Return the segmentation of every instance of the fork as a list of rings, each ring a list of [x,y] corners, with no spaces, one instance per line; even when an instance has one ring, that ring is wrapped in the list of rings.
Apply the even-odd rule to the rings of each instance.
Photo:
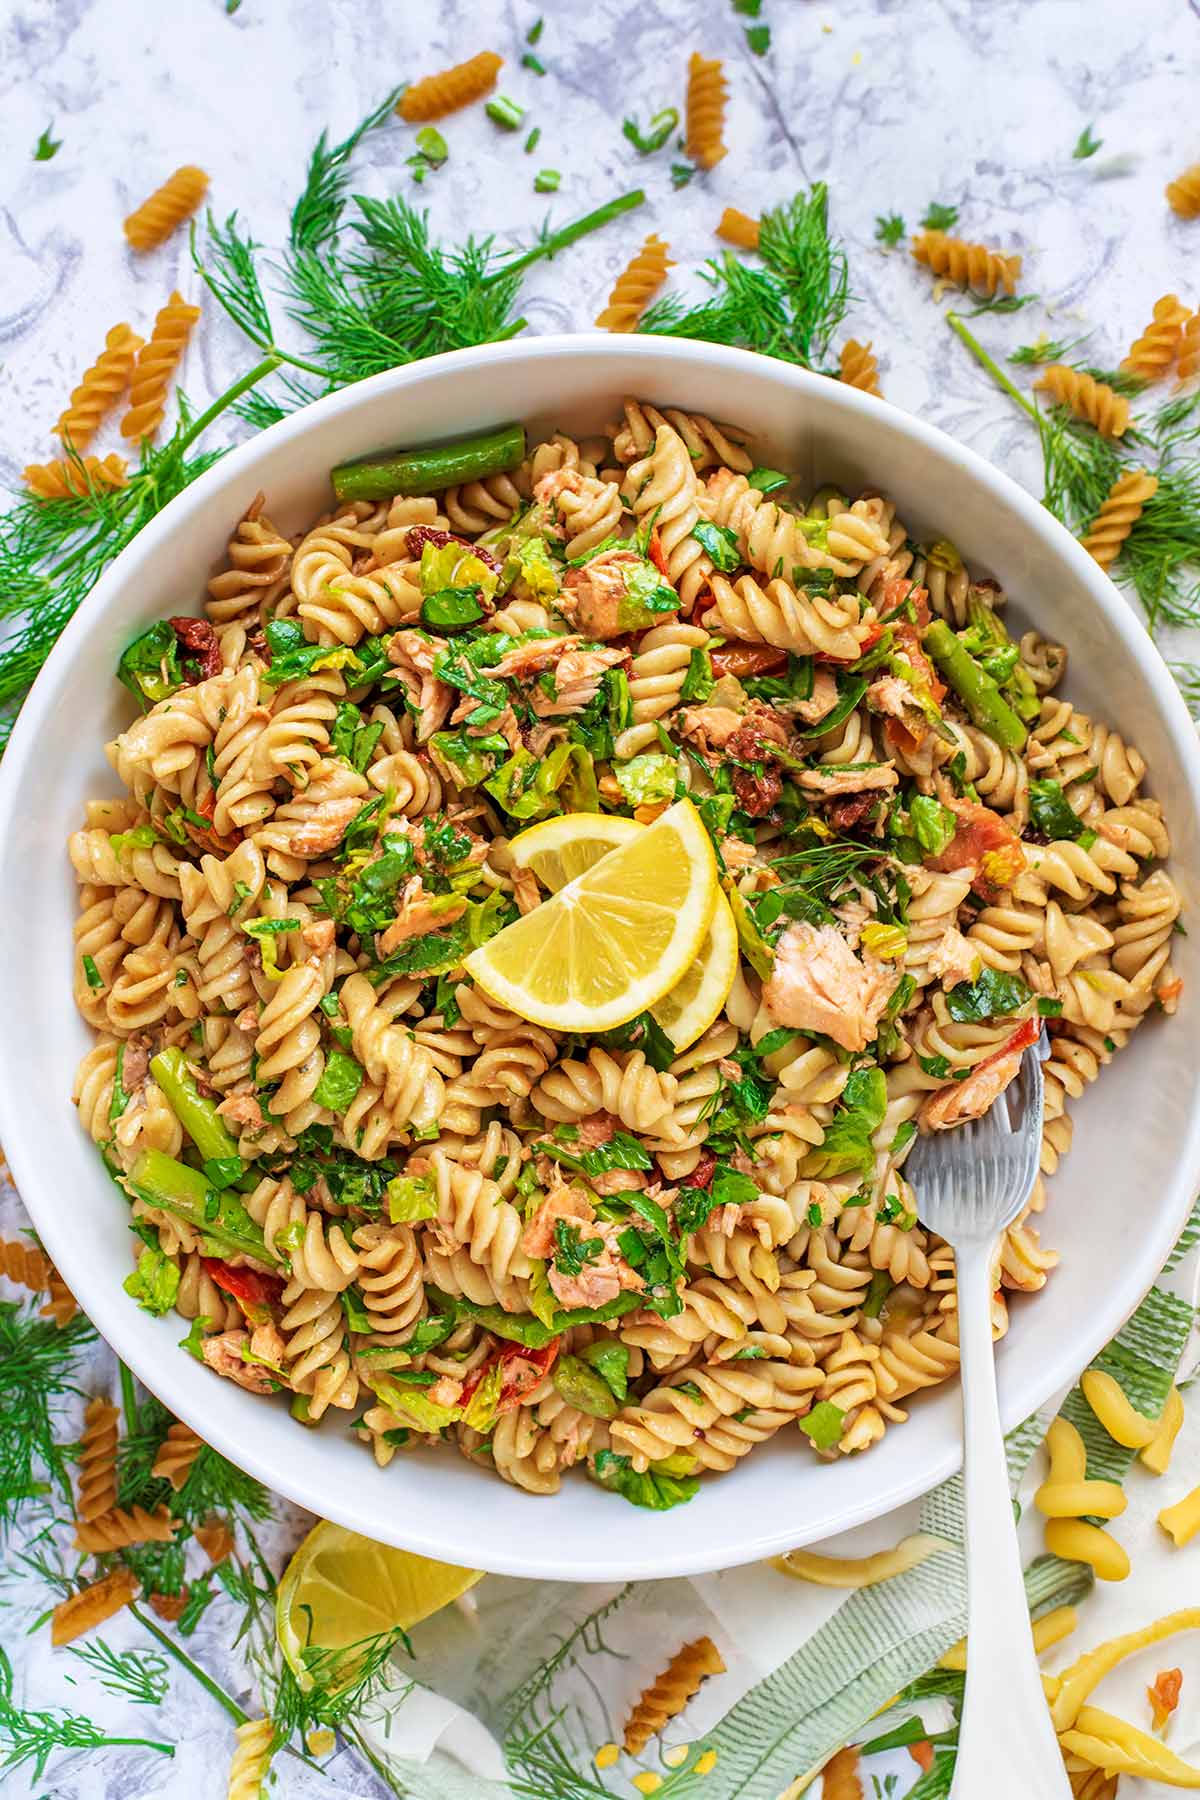
[[[998,1236],[1020,1213],[1038,1172],[1043,1112],[1042,1062],[1049,1053],[1045,1033],[1024,1052],[1017,1077],[982,1118],[950,1131],[922,1136],[913,1146],[904,1172],[916,1191],[920,1222],[952,1245],[956,1259],[962,1387],[968,1588],[968,1656],[965,1699],[951,1800],[993,1800],[1000,1795],[1029,1800],[1069,1800],[1071,1791],[1047,1706],[1032,1639],[998,1406],[991,1324],[991,1258]]]

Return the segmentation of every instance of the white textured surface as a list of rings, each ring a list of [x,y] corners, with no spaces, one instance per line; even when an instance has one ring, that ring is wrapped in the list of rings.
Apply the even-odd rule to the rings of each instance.
[[[1195,294],[1200,227],[1175,220],[1161,199],[1164,182],[1200,153],[1194,115],[1200,20],[1185,0],[1032,0],[764,0],[774,48],[764,61],[743,50],[742,22],[722,0],[593,0],[587,9],[543,3],[545,80],[519,68],[521,40],[538,7],[431,0],[246,0],[232,19],[218,0],[147,6],[124,0],[7,0],[0,24],[0,479],[55,452],[48,428],[111,324],[124,317],[145,331],[173,284],[197,297],[184,235],[144,259],[126,250],[120,220],[178,163],[197,160],[213,174],[212,205],[222,215],[236,208],[263,242],[277,242],[318,129],[342,136],[392,83],[490,46],[507,56],[500,87],[526,104],[544,136],[532,158],[477,110],[444,123],[451,161],[419,191],[440,231],[495,231],[502,243],[524,242],[548,211],[560,222],[629,187],[646,186],[648,206],[529,277],[523,309],[534,331],[585,326],[603,302],[613,275],[646,231],[659,230],[679,260],[675,286],[716,246],[710,232],[724,203],[754,212],[817,177],[830,182],[832,225],[848,246],[856,301],[846,329],[875,341],[888,398],[953,432],[1039,491],[1039,456],[1030,426],[965,355],[930,298],[930,281],[901,250],[885,257],[872,243],[875,214],[899,210],[912,228],[931,199],[962,205],[961,231],[1026,255],[1024,286],[1049,304],[977,324],[992,349],[1094,329],[1088,352],[1113,364],[1165,289]],[[163,1713],[139,1717],[86,1680],[72,1691],[42,1637],[23,1667],[25,1705],[75,1704],[117,1730],[176,1739],[175,1762],[118,1752],[56,1760],[44,1782],[13,1790],[66,1796],[219,1795],[230,1746],[222,1715],[179,1673]],[[726,56],[732,89],[725,163],[678,194],[669,187],[670,149],[642,160],[620,136],[620,117],[682,102],[683,70],[692,48]],[[193,400],[210,398],[255,358],[208,302],[182,377]],[[412,131],[399,125],[375,135],[356,164],[363,191],[414,193],[404,162]],[[285,1796],[366,1793],[370,1785],[342,1758],[327,1783],[285,1766],[276,1791]],[[190,1648],[243,1699],[250,1681],[239,1654],[203,1627]],[[7,1588],[2,1638],[10,1650],[45,1600],[33,1583]],[[1145,1613],[1162,1610],[1172,1596],[1169,1557],[1158,1549],[1159,1573],[1146,1575]],[[1088,1608],[1088,1640],[1117,1624],[1116,1597],[1102,1594]],[[37,134],[51,118],[64,146],[51,163],[30,160]],[[1105,144],[1095,159],[1075,163],[1070,150],[1089,121]],[[558,196],[534,195],[532,173],[543,165],[563,170]],[[1145,1543],[1118,1622],[1139,1616],[1131,1595],[1157,1546]],[[104,1352],[91,1373],[95,1386],[112,1375]]]

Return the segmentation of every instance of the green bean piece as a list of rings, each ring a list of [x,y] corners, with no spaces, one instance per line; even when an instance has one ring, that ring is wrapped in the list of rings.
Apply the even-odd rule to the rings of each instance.
[[[154,1149],[141,1152],[127,1178],[128,1186],[145,1202],[186,1220],[213,1248],[205,1253],[223,1256],[244,1255],[271,1266],[279,1261],[266,1247],[263,1234],[236,1193],[218,1190],[205,1174]]]
[[[558,1358],[554,1366],[552,1377],[554,1387],[569,1404],[590,1416],[605,1419],[614,1418],[620,1409],[619,1403],[603,1378],[578,1357],[568,1354]]]
[[[378,452],[337,466],[330,472],[335,495],[341,500],[374,500],[399,496],[417,496],[504,472],[516,466],[525,455],[525,434],[523,426],[513,423],[469,439],[412,450]]]
[[[1041,709],[1041,698],[1029,670],[1018,660],[1002,685],[1019,717],[1028,723],[1038,719]],[[992,608],[988,606],[974,593],[968,603],[968,623],[998,646],[1008,645],[1013,641],[1004,624]]]
[[[205,1161],[236,1165],[227,1172],[232,1181],[242,1174],[244,1166],[239,1155],[237,1142],[216,1110],[216,1102],[201,1094],[180,1047],[169,1047],[151,1059],[150,1070],[175,1115]],[[229,1185],[220,1179],[216,1185]]]
[[[923,648],[963,703],[973,723],[1007,750],[1021,751],[1027,739],[1026,727],[1004,698],[995,682],[970,655],[944,621],[938,619],[927,628],[922,639]]]

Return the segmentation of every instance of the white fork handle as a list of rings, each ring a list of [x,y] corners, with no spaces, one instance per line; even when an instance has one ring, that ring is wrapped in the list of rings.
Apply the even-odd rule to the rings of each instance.
[[[990,1251],[987,1245],[974,1245],[956,1254],[962,1378],[969,1617],[966,1690],[952,1800],[995,1800],[1001,1795],[1024,1800],[1070,1800],[1071,1791],[1049,1713],[1033,1646],[999,1415],[991,1327]]]

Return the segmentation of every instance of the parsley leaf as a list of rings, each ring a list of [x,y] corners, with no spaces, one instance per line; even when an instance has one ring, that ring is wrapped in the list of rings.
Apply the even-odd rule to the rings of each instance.
[[[1076,160],[1084,160],[1095,154],[1102,145],[1103,141],[1092,136],[1092,127],[1088,123],[1081,132],[1072,151],[1072,158]]]
[[[894,213],[886,215],[876,215],[874,238],[888,249],[897,246],[906,235],[906,226],[902,215]]]
[[[1031,990],[1019,976],[986,966],[974,982],[962,982],[950,990],[945,998],[949,1017],[956,1022],[978,1022],[1015,1013],[1032,998]]]
[[[934,201],[929,206],[920,222],[922,229],[941,231],[950,231],[957,222],[959,215],[959,208]]]

